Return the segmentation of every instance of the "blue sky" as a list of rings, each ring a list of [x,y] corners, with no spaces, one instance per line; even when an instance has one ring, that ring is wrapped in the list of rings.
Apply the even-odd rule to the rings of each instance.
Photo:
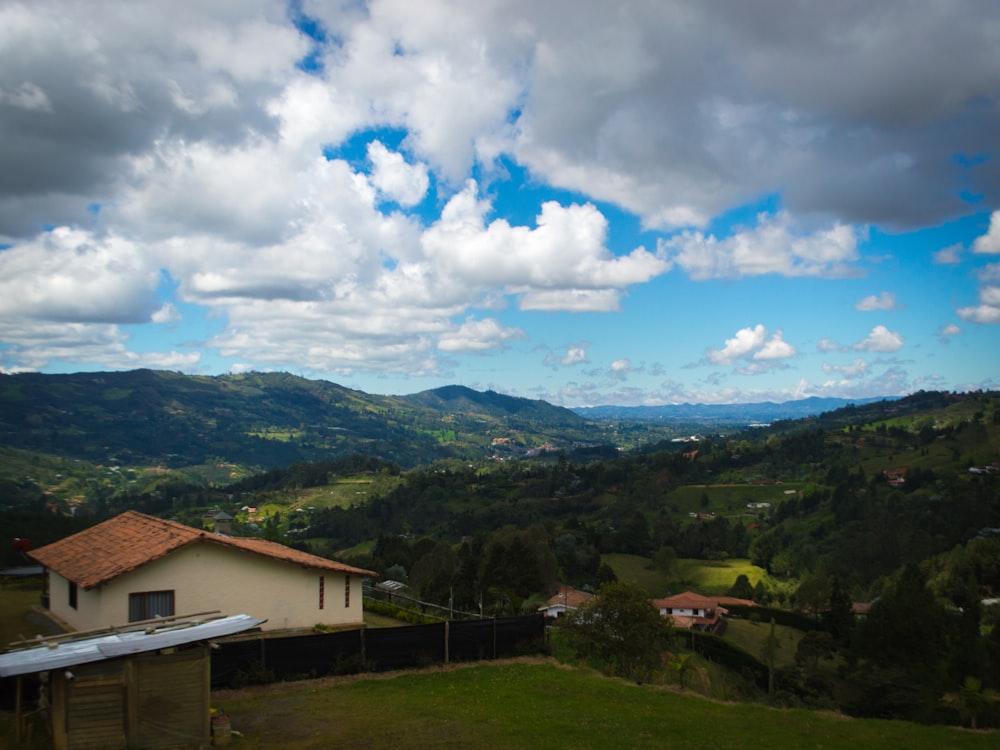
[[[967,390],[1000,388],[1000,7],[989,0],[860,4],[673,0],[616,3],[558,0],[299,2],[236,0],[173,4],[155,0],[107,1],[34,0],[0,5],[0,371],[70,372],[147,367],[205,374],[277,369],[377,393],[409,393],[454,382],[568,405],[781,401],[810,396],[895,396],[921,389]]]

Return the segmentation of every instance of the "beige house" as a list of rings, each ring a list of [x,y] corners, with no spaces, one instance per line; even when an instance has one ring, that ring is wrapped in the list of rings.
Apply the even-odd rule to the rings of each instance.
[[[74,630],[89,630],[175,614],[214,611],[244,613],[265,621],[263,630],[310,628],[318,624],[362,627],[362,579],[375,573],[259,539],[227,537],[133,511],[129,511],[82,532],[28,553],[46,569],[48,606],[52,614]]]

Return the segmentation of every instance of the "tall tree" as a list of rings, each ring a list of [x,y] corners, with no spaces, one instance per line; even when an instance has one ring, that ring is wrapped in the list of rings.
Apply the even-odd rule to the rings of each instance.
[[[669,619],[662,616],[651,603],[647,591],[631,581],[619,581],[602,585],[594,597],[565,618],[563,629],[570,642],[582,656],[599,659],[613,673],[640,682],[647,680],[662,665],[662,655],[672,639],[672,629]]]

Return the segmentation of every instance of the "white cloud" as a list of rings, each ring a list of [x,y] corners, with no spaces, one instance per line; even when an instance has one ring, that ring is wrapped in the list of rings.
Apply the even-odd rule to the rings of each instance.
[[[822,367],[823,371],[827,373],[838,373],[846,380],[853,380],[867,375],[870,370],[870,366],[868,362],[860,358],[847,365],[837,365],[824,363]]]
[[[826,337],[822,337],[817,343],[817,350],[821,352],[845,352],[850,351],[850,347],[838,343]]]
[[[866,338],[854,344],[853,349],[859,351],[887,353],[895,352],[901,349],[904,344],[904,339],[899,333],[893,332],[884,326],[878,325],[873,328]]]
[[[753,354],[753,360],[773,360],[786,359],[794,356],[797,352],[795,347],[783,340],[783,335],[781,330],[777,330],[764,344],[760,349]]]
[[[510,340],[525,338],[525,334],[521,329],[502,326],[497,320],[490,318],[481,320],[467,320],[454,331],[443,333],[438,340],[438,348],[444,351],[453,352],[477,352],[500,349]]]
[[[742,328],[731,338],[726,340],[724,347],[719,350],[708,350],[707,355],[708,360],[714,364],[730,364],[735,360],[749,356],[753,352],[761,348],[764,344],[767,331],[766,327],[759,323],[753,328]]]
[[[879,295],[870,295],[863,298],[855,304],[855,309],[859,311],[887,311],[899,309],[896,300],[896,294],[884,291]]]
[[[727,339],[723,348],[716,350],[709,349],[706,353],[706,362],[718,365],[730,365],[742,360],[750,362],[737,371],[741,374],[756,375],[786,366],[781,361],[793,357],[797,352],[796,348],[784,340],[782,331],[778,330],[768,338],[768,329],[761,323],[752,328],[748,327],[741,329],[731,338]]]
[[[179,311],[173,303],[166,303],[159,309],[152,314],[150,320],[154,323],[170,323],[179,321],[181,318]]]
[[[956,310],[959,317],[968,322],[987,324],[993,324],[1000,323],[1000,263],[992,263],[985,266],[976,273],[981,284],[978,291],[980,305],[963,307]]]
[[[523,305],[530,309],[556,309],[554,304],[564,300],[570,310],[580,309],[581,298],[587,309],[594,309],[595,298],[602,309],[607,309],[610,298],[617,299],[621,290],[632,284],[643,283],[670,270],[670,263],[640,247],[625,256],[616,256],[606,248],[607,220],[592,204],[564,206],[552,201],[543,203],[534,228],[510,225],[505,219],[497,219],[487,225],[484,220],[490,204],[478,199],[476,182],[469,180],[463,190],[449,200],[438,221],[422,235],[421,244],[427,257],[444,273],[467,285],[504,287],[509,293],[527,295]]]
[[[954,265],[961,262],[961,256],[965,247],[960,243],[956,243],[941,249],[935,253],[933,257],[935,262],[939,264]]]
[[[660,250],[695,280],[776,274],[792,277],[801,276],[838,277],[857,274],[854,264],[858,261],[857,234],[851,227],[840,225],[809,234],[795,233],[791,216],[783,212],[776,215],[760,214],[756,227],[739,231],[723,240],[697,231],[684,232],[670,239],[660,241]]]
[[[569,367],[582,364],[588,362],[587,351],[590,345],[588,341],[583,343],[569,345],[566,350],[565,354],[559,355],[553,352],[548,353],[545,358],[545,364],[551,366],[560,366]]]
[[[623,381],[627,379],[630,373],[634,372],[634,368],[630,359],[626,358],[622,358],[614,361],[609,365],[607,374],[612,380],[619,381]]]
[[[994,211],[991,216],[989,228],[986,234],[979,237],[973,242],[972,249],[974,253],[987,254],[995,254],[1000,253],[1000,211]]]
[[[422,164],[413,165],[407,164],[402,155],[388,150],[382,143],[376,140],[368,144],[368,158],[373,163],[372,183],[381,193],[405,207],[412,207],[422,200],[427,191],[429,183],[427,166]]]
[[[968,322],[987,324],[1000,324],[1000,306],[986,305],[982,305],[959,308],[957,312],[962,319]]]
[[[962,330],[957,324],[949,323],[941,326],[938,332],[939,341],[944,344],[948,344],[952,338],[961,334]]]
[[[621,292],[616,289],[570,289],[566,290],[542,291],[528,291],[519,296],[518,308],[525,311],[566,312],[615,312],[620,310]]]
[[[159,304],[155,297],[155,290],[159,281],[159,267],[132,242],[115,235],[98,235],[78,229],[59,227],[0,253],[0,318],[11,321],[21,319],[89,323],[142,323],[150,321]]]

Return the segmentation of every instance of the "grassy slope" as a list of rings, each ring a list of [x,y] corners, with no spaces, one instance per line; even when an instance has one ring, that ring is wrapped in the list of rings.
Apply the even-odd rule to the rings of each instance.
[[[770,634],[770,624],[740,619],[730,619],[727,624],[724,638],[734,643],[748,653],[762,661],[765,646]],[[775,632],[778,642],[778,647],[775,653],[775,665],[780,668],[792,666],[799,642],[805,634],[802,630],[776,624]]]
[[[481,748],[656,748],[669,746],[674,750],[717,748],[765,749],[810,747],[837,748],[982,748],[996,746],[997,733],[972,733],[944,727],[925,727],[901,722],[852,720],[805,710],[773,710],[754,704],[720,704],[691,695],[599,677],[589,670],[565,669],[550,663],[505,663],[374,678],[284,685],[265,690],[220,693],[213,696],[214,705],[223,707],[244,737],[238,744],[247,750],[325,748],[329,747],[406,748],[476,747]]]
[[[652,596],[659,597],[689,589],[705,594],[725,595],[740,574],[746,574],[752,585],[763,579],[773,589],[781,585],[769,576],[766,571],[753,565],[746,559],[733,559],[722,561],[684,559],[678,560],[677,574],[671,579],[658,570],[652,567],[649,559],[641,556],[615,553],[602,555],[602,560],[610,565],[620,580],[632,580],[650,592]]]

